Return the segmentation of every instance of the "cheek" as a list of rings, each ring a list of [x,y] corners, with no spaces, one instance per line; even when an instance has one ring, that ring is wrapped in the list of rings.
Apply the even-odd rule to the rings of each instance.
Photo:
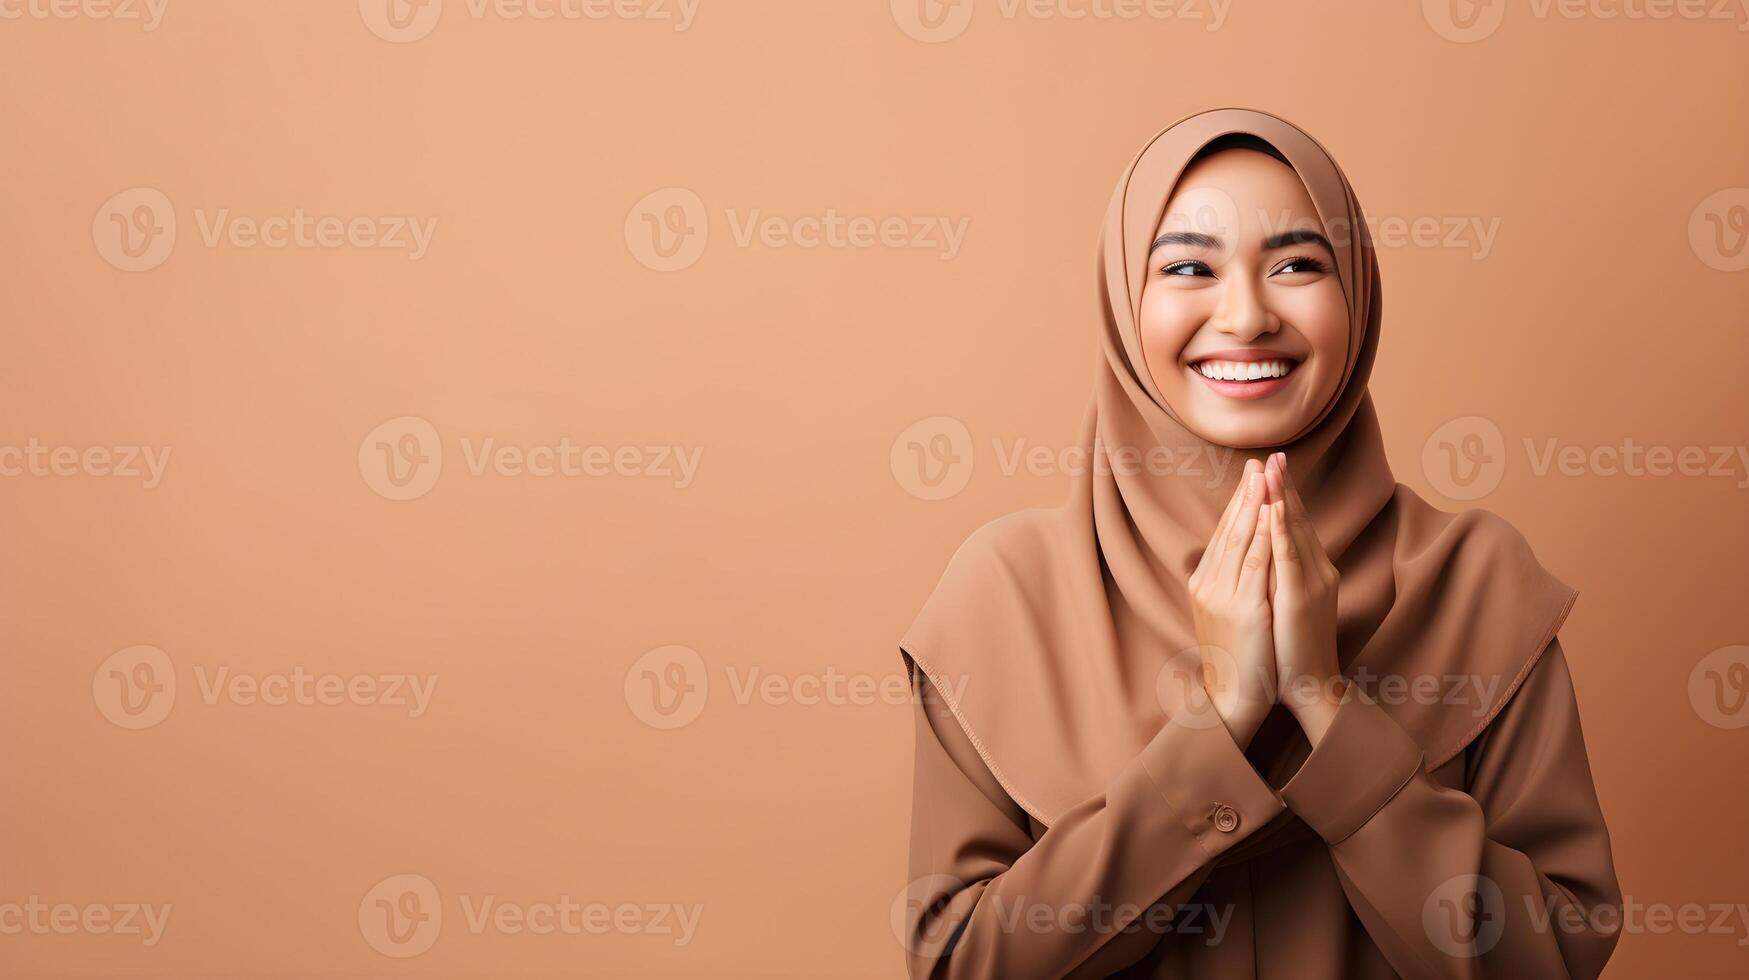
[[[1348,355],[1349,333],[1348,313],[1339,289],[1318,289],[1293,296],[1279,306],[1278,311],[1284,320],[1294,325],[1310,347],[1313,361],[1317,365],[1318,383],[1321,393],[1338,383]]]
[[[1178,369],[1180,356],[1207,317],[1198,310],[1192,291],[1163,288],[1144,291],[1139,313],[1138,330],[1148,367],[1158,386],[1164,388],[1180,381]]]

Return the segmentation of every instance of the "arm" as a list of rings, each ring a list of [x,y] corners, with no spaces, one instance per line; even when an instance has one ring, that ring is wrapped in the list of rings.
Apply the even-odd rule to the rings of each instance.
[[[908,888],[902,934],[911,978],[1021,978],[1107,975],[1146,957],[1170,926],[1172,907],[1187,901],[1208,875],[1213,860],[1281,812],[1284,805],[1255,772],[1223,725],[1192,727],[1169,723],[1112,781],[1105,792],[1064,813],[1036,842],[1029,836],[1026,813],[1005,793],[923,671],[914,669],[916,748]]]
[[[1469,752],[1467,793],[1443,787],[1428,776],[1420,747],[1384,710],[1353,685],[1302,767],[1281,791],[1282,800],[1326,841],[1351,906],[1394,970],[1407,977],[1596,977],[1617,943],[1621,901],[1608,836],[1591,777],[1571,678],[1559,641],[1552,638],[1539,663]]]

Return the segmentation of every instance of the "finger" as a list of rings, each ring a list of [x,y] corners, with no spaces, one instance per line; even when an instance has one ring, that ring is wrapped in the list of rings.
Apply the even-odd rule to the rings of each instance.
[[[1192,577],[1202,574],[1209,569],[1218,569],[1224,549],[1226,536],[1243,501],[1246,481],[1256,465],[1256,460],[1247,460],[1239,482],[1224,511]]]
[[[1224,542],[1225,532],[1230,531],[1245,499],[1246,486],[1251,474],[1261,470],[1261,464],[1256,459],[1249,459],[1244,465],[1241,476],[1217,526],[1218,534],[1210,540],[1220,539]]]
[[[1270,515],[1273,567],[1278,589],[1300,589],[1302,580],[1301,553],[1291,534],[1286,517],[1286,503],[1278,501],[1270,507]]]
[[[1288,528],[1302,560],[1308,560],[1314,556],[1323,557],[1325,553],[1319,540],[1307,509],[1285,465],[1285,455],[1280,469],[1282,486],[1284,493],[1283,498],[1287,504],[1285,517]]]
[[[1266,516],[1275,509],[1268,505],[1261,507],[1254,532],[1241,567],[1240,577],[1236,589],[1236,594],[1260,602],[1266,600],[1271,567],[1271,528]]]
[[[1244,498],[1232,526],[1224,537],[1224,549],[1220,561],[1218,576],[1222,593],[1230,595],[1235,591],[1247,547],[1256,534],[1260,512],[1263,479],[1260,472],[1247,472],[1244,482]]]

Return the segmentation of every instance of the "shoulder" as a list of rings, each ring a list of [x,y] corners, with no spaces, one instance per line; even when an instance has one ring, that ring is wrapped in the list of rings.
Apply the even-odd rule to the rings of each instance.
[[[968,534],[948,561],[943,580],[954,574],[983,574],[1035,560],[1048,552],[1053,542],[1052,528],[1056,517],[1056,510],[1045,507],[1032,507],[1008,513],[987,521]]]
[[[1460,511],[1447,511],[1436,508],[1404,484],[1399,483],[1392,500],[1398,519],[1399,558],[1443,554],[1498,567],[1544,573],[1528,538],[1506,518],[1484,508],[1471,508]]]
[[[1033,507],[1009,513],[983,523],[968,534],[948,560],[902,642],[914,654],[913,644],[937,649],[951,645],[953,640],[970,625],[987,632],[1013,620],[1015,613],[1049,602],[1053,591],[1049,571],[1057,563],[1054,552],[1061,537],[1055,531],[1061,518],[1053,508]]]

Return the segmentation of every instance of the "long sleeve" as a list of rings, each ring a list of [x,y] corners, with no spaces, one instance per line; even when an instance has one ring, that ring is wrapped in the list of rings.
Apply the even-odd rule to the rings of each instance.
[[[1110,783],[1105,793],[1072,808],[1033,841],[1024,811],[1006,794],[935,688],[920,671],[914,671],[916,749],[908,890],[899,923],[911,977],[1018,980],[1072,976],[1106,976],[1140,960],[1170,932],[1172,912],[1196,891],[1216,858],[1286,809],[1221,725],[1194,727],[1169,723]]]
[[[1324,737],[1281,792],[1281,797],[1327,844],[1351,907],[1394,970],[1405,977],[1473,978],[1483,976],[1596,977],[1619,939],[1621,899],[1607,831],[1591,776],[1568,666],[1558,641],[1553,639],[1520,688],[1467,752],[1465,792],[1444,787],[1428,776],[1420,747],[1374,700],[1358,690],[1339,707]]]

